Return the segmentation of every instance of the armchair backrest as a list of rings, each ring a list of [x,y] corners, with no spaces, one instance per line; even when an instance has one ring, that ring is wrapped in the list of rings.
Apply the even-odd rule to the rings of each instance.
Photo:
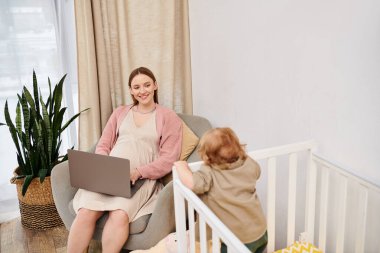
[[[204,133],[208,130],[212,128],[210,122],[206,119],[202,117],[198,116],[184,114],[178,113],[178,115],[193,132],[200,138],[201,138]],[[193,162],[200,161],[200,158],[198,154],[195,149],[192,153],[187,160],[189,163]]]

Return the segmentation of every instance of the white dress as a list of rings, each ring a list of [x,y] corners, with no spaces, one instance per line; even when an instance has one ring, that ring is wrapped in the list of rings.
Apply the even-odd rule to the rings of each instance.
[[[163,186],[159,181],[147,179],[141,188],[130,199],[102,194],[89,191],[83,189],[79,189],[76,194],[73,201],[73,207],[76,213],[81,208],[100,211],[107,211],[120,209],[126,211],[131,222],[144,215],[152,213],[159,193]],[[158,135],[156,129],[156,112],[153,112],[149,119],[141,126],[137,127],[133,118],[133,113],[131,110],[125,118],[122,123],[119,130],[119,136],[114,147],[109,154],[112,156],[126,158],[130,160],[131,169],[139,166],[147,164],[155,160],[158,156],[158,149],[157,145]]]

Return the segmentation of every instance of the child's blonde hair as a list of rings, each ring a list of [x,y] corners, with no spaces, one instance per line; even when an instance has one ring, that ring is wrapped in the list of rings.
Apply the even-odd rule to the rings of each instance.
[[[228,164],[232,163],[240,159],[245,160],[247,155],[244,149],[245,145],[241,145],[238,138],[231,128],[225,127],[227,128],[215,128],[207,131],[202,137],[200,141],[200,146],[198,151],[201,158],[205,164],[211,166],[216,165],[219,169],[224,169],[228,168]]]

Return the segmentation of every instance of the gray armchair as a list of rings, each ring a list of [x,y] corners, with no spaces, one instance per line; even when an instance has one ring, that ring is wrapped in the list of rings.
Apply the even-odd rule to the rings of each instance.
[[[152,214],[146,215],[138,219],[130,224],[130,235],[123,248],[128,250],[147,249],[153,246],[167,235],[175,230],[174,203],[173,189],[172,182],[169,182],[160,193],[154,210]],[[51,176],[52,188],[53,196],[58,212],[64,223],[66,228],[69,230],[75,217],[75,213],[72,206],[72,200],[77,190],[76,188],[71,187],[67,161],[54,166]],[[204,132],[211,128],[211,124],[207,119],[197,116],[178,114],[179,116],[186,124],[198,137],[202,136]],[[102,231],[106,220],[107,214],[106,214],[98,220],[93,238],[96,240],[101,240]],[[197,152],[193,152],[190,156],[187,161],[192,162],[199,161],[200,159]]]

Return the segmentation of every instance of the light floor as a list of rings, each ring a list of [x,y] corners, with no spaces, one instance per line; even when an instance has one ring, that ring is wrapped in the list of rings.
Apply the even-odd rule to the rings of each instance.
[[[6,222],[0,224],[0,252],[3,253],[66,253],[66,248],[68,233],[65,227],[59,227],[44,231],[36,231],[27,229],[22,226],[20,218],[17,218],[10,221]],[[101,252],[101,247],[100,242],[92,241],[88,252]]]

